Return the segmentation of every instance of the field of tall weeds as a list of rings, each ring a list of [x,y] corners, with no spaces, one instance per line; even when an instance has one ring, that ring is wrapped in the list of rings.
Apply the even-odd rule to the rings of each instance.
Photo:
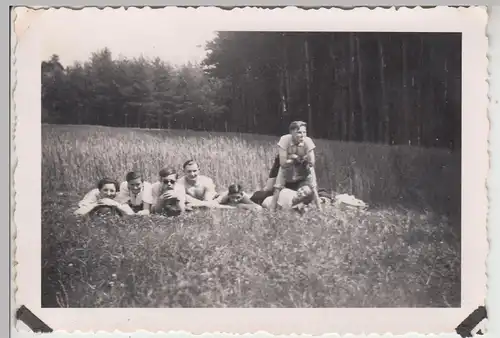
[[[241,183],[250,193],[263,185],[275,155],[277,137],[257,135],[115,128],[92,126],[61,126],[43,125],[42,138],[42,306],[99,307],[387,307],[460,306],[460,156],[443,150],[316,140],[318,180],[320,187],[339,193],[353,194],[370,205],[369,210],[359,211],[328,207],[321,213],[310,211],[303,216],[282,212],[278,213],[224,210],[194,212],[176,218],[150,217],[80,219],[72,215],[78,201],[104,175],[122,181],[128,170],[140,170],[149,182],[154,182],[161,167],[168,165],[181,169],[182,163],[191,157],[200,163],[202,174],[212,177],[221,192],[231,183]]]

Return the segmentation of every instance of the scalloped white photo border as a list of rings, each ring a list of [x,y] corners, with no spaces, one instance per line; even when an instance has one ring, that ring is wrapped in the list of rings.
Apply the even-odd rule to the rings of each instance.
[[[189,11],[197,25],[216,21],[218,30],[369,31],[462,32],[462,276],[461,280],[462,304],[461,308],[343,308],[289,309],[174,309],[170,308],[152,309],[135,308],[115,309],[55,309],[41,308],[41,169],[41,105],[40,76],[41,50],[58,37],[43,35],[44,27],[50,19],[45,13],[52,11],[66,11],[68,15],[78,16],[79,11],[92,11],[95,16],[124,8],[45,9],[35,10],[17,8],[13,26],[12,87],[12,113],[14,124],[14,215],[12,227],[15,267],[13,272],[15,308],[23,304],[56,332],[157,332],[180,331],[196,334],[222,332],[239,334],[262,332],[281,335],[300,334],[390,334],[400,335],[413,332],[424,334],[452,333],[457,325],[479,306],[485,304],[487,286],[486,263],[488,251],[487,229],[488,199],[486,184],[489,171],[488,136],[489,132],[488,109],[488,40],[486,34],[487,12],[484,6],[454,8],[438,7],[429,9],[411,8],[302,9],[291,7],[277,9],[239,8],[228,10],[212,7],[184,8],[169,7],[161,9],[141,8],[127,8],[128,16],[138,20],[144,11],[157,11],[159,20],[166,20],[180,11]],[[144,21],[145,29],[154,29],[154,22]]]

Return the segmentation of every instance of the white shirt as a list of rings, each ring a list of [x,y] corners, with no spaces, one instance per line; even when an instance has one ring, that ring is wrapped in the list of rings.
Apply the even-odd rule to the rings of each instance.
[[[100,193],[99,189],[95,188],[88,192],[84,197],[78,204],[79,207],[87,207],[87,206],[96,204],[99,201],[100,197]]]
[[[74,213],[77,215],[83,215],[87,214],[91,211],[98,206],[98,202],[101,198],[99,189],[95,188],[87,193],[84,197],[78,204],[78,209]],[[120,202],[116,197],[115,199],[117,202],[123,204],[118,207],[121,211],[128,215],[130,215],[134,213],[132,209],[124,202]]]
[[[126,181],[121,183],[120,190],[116,199],[121,203],[125,203],[130,202],[131,205],[138,206],[144,203],[153,204],[152,186],[151,183],[144,181],[141,190],[136,196],[128,189],[128,184]]]
[[[279,195],[277,205],[283,209],[288,209],[292,208],[293,204],[293,201],[296,195],[296,191],[289,189],[286,188],[282,189]],[[268,209],[270,208],[273,196],[269,196],[263,201],[262,206],[263,207]]]

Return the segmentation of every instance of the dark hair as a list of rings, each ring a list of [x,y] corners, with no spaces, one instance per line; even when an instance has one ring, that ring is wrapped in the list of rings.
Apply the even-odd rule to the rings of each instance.
[[[228,188],[228,193],[231,194],[242,193],[243,191],[243,187],[239,184],[231,184]]]
[[[304,126],[305,127],[307,127],[307,123],[302,121],[294,121],[290,123],[289,127],[289,131],[292,131],[297,130]]]
[[[195,164],[199,167],[198,163],[194,160],[191,159],[187,161],[183,164],[183,169],[184,169],[189,165]]]
[[[178,176],[178,174],[175,169],[166,167],[164,168],[162,168],[159,172],[159,176],[162,177],[166,177],[171,175],[175,175],[177,180]]]
[[[126,180],[127,182],[131,181],[135,179],[141,178],[142,180],[142,178],[141,174],[133,171],[129,172],[128,172],[126,176]]]
[[[97,184],[97,187],[100,191],[105,185],[109,184],[113,184],[114,185],[117,192],[119,191],[119,184],[116,180],[109,178],[104,178],[100,180],[99,180]]]

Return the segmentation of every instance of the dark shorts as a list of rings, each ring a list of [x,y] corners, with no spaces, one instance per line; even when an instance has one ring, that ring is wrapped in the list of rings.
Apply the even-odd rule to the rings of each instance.
[[[250,200],[257,204],[262,205],[263,201],[268,197],[273,195],[273,191],[256,191],[250,198]]]
[[[269,178],[275,178],[279,175],[278,174],[280,168],[279,155],[277,155],[274,160],[273,165],[271,169],[269,174]],[[285,183],[285,188],[287,188],[293,190],[298,190],[303,182],[304,181],[298,181],[296,182],[289,182]]]

